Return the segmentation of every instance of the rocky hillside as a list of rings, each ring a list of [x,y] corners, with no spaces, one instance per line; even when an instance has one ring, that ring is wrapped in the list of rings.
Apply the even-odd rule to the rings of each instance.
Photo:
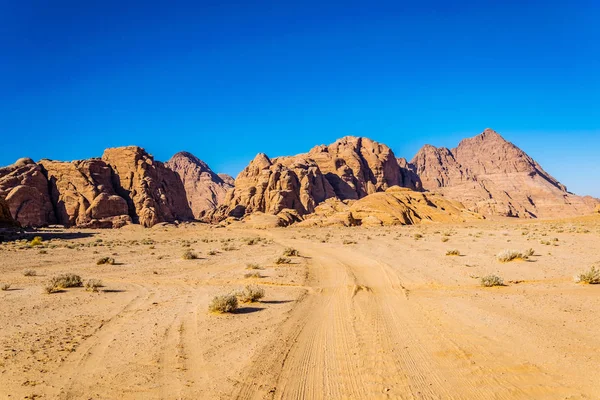
[[[233,187],[234,179],[228,175],[223,174],[217,175],[210,169],[208,165],[193,155],[187,152],[180,152],[175,155],[164,165],[177,173],[184,186],[189,204],[195,218],[202,220],[206,218],[206,215],[212,213],[225,199],[227,191]]]
[[[44,160],[37,163],[30,159],[21,159],[11,166],[0,168],[0,196],[5,197],[11,214],[21,225],[35,227],[58,223],[67,226],[92,227],[117,227],[133,222],[148,226],[161,222],[170,222],[194,219],[191,210],[187,203],[185,191],[177,174],[156,161],[141,148],[133,146],[106,150],[102,159],[95,159],[67,162]]]
[[[5,198],[0,197],[0,227],[12,227],[18,225],[12,217],[8,204],[4,199]]]
[[[420,150],[408,166],[412,170],[418,175],[425,190],[432,191],[461,202],[472,211],[486,215],[496,215],[526,218],[580,215],[592,213],[598,201],[589,197],[576,196],[568,192],[565,186],[551,176],[535,161],[524,152],[491,129],[486,129],[483,133],[472,138],[461,141],[455,149],[439,148],[427,145]]]

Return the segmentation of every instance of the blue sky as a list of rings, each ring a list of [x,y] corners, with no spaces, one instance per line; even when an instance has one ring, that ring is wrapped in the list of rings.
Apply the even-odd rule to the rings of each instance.
[[[136,1],[0,1],[0,165],[7,165],[22,156],[68,160],[100,156],[105,147],[138,144],[164,162],[177,151],[188,150],[207,162],[215,171],[236,174],[260,151],[272,156],[295,154],[346,135],[364,135],[389,145],[396,154],[410,159],[424,143],[450,147],[490,126],[538,160],[544,168],[577,193],[600,196],[600,12],[599,1],[428,1],[410,2],[222,1],[170,2]]]

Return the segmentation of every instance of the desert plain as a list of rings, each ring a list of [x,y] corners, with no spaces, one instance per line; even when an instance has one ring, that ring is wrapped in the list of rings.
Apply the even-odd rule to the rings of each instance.
[[[0,249],[0,313],[0,399],[534,399],[600,399],[600,285],[576,284],[574,277],[600,262],[600,215],[551,221],[503,219],[384,227],[256,228],[239,221],[225,227],[198,223],[160,224],[148,229],[136,225],[110,230],[44,228],[17,234],[3,233]],[[259,285],[266,294],[257,302],[241,303],[235,312],[219,314],[207,310],[213,297],[241,290],[247,285]],[[49,294],[43,288],[52,277],[65,273],[77,274],[84,280],[99,279],[103,286],[92,291],[80,286]],[[505,250],[525,251],[535,250],[528,259],[501,263],[495,256]],[[503,279],[504,286],[482,287],[480,278],[493,274]],[[102,257],[114,258],[115,264],[96,265]],[[34,236],[42,237],[41,245],[31,245]],[[188,250],[199,257],[183,259]],[[24,276],[26,270],[34,270],[34,276]],[[298,255],[285,256],[293,248]],[[446,255],[456,249],[460,255]]]

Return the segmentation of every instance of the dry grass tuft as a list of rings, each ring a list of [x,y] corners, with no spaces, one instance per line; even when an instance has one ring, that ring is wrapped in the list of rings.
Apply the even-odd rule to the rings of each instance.
[[[527,255],[517,251],[513,250],[505,250],[501,252],[496,256],[496,257],[498,261],[503,262],[509,262],[517,260],[527,260],[528,256]]]
[[[579,283],[592,284],[600,284],[600,269],[596,269],[596,268],[597,267],[593,266],[587,271],[582,273],[575,277],[575,282]]]
[[[449,250],[446,252],[446,256],[459,256],[461,255],[460,251],[456,249],[451,249],[453,250]]]
[[[482,277],[481,277],[480,281],[482,286],[486,287],[503,286],[504,286],[504,282],[503,279],[495,275],[490,275]]]
[[[299,251],[296,249],[289,247],[288,247],[284,250],[283,255],[287,257],[295,256],[299,256]]]
[[[279,265],[282,264],[290,264],[292,260],[290,258],[284,257],[279,257],[275,262],[275,264]]]
[[[101,257],[96,263],[96,265],[103,265],[107,264],[110,265],[114,265],[115,263],[115,259],[110,257]]]
[[[24,270],[23,275],[27,277],[30,277],[37,276],[37,272],[36,271],[31,269],[26,269],[28,270]]]
[[[0,284],[0,290],[4,291],[8,291],[10,289],[11,285],[10,283],[2,283],[4,284]]]
[[[199,256],[195,253],[190,250],[187,250],[182,256],[183,259],[186,260],[194,260],[199,258]]]
[[[59,289],[69,288],[74,287],[80,287],[83,285],[83,281],[79,275],[68,273],[70,274],[64,274],[53,277],[50,281],[50,285],[51,285]]]
[[[98,289],[102,287],[103,287],[103,285],[101,281],[97,279],[90,279],[86,281],[84,286],[87,291],[98,292]]]
[[[235,311],[238,307],[238,301],[237,297],[233,294],[229,294],[227,295],[215,296],[209,305],[209,311],[216,313],[229,313]]]
[[[238,294],[241,302],[246,303],[250,303],[255,302],[263,298],[265,294],[264,289],[256,285],[249,285],[245,287],[244,291]]]
[[[43,244],[43,240],[41,236],[37,236],[33,238],[33,239],[29,244],[30,247],[40,246]]]

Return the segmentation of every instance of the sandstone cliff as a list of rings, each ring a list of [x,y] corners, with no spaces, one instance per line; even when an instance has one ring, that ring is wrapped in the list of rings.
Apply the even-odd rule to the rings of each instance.
[[[565,216],[588,214],[592,212],[596,203],[595,199],[576,196],[567,192],[566,187],[542,169],[542,167],[524,152],[491,129],[486,129],[483,133],[473,138],[462,140],[456,149],[438,148],[426,144],[411,161],[413,169],[419,177],[424,189],[442,194],[451,199],[458,200],[471,210],[486,215],[495,215],[527,218]]]
[[[8,203],[3,199],[5,198],[0,197],[0,227],[11,227],[16,226],[18,225],[11,215]]]
[[[49,193],[48,182],[40,166],[32,160],[27,158],[18,159],[16,163],[6,167],[0,168],[0,197],[4,197],[9,207],[12,217],[25,227],[36,226],[41,226],[56,223],[56,218]]]
[[[161,222],[173,222],[177,220],[183,221],[193,219],[193,215],[188,203],[184,187],[177,173],[164,166],[164,164],[155,160],[141,148],[136,146],[105,149],[102,160],[110,166],[113,172],[113,183],[116,193],[127,200],[129,213],[135,223],[139,223],[144,226],[149,227]]]
[[[187,152],[180,152],[175,155],[164,165],[177,173],[185,189],[190,208],[197,219],[204,219],[206,215],[213,211],[224,202],[227,191],[234,186],[229,180],[231,177],[224,175],[227,182],[211,170],[208,165],[193,155]]]

